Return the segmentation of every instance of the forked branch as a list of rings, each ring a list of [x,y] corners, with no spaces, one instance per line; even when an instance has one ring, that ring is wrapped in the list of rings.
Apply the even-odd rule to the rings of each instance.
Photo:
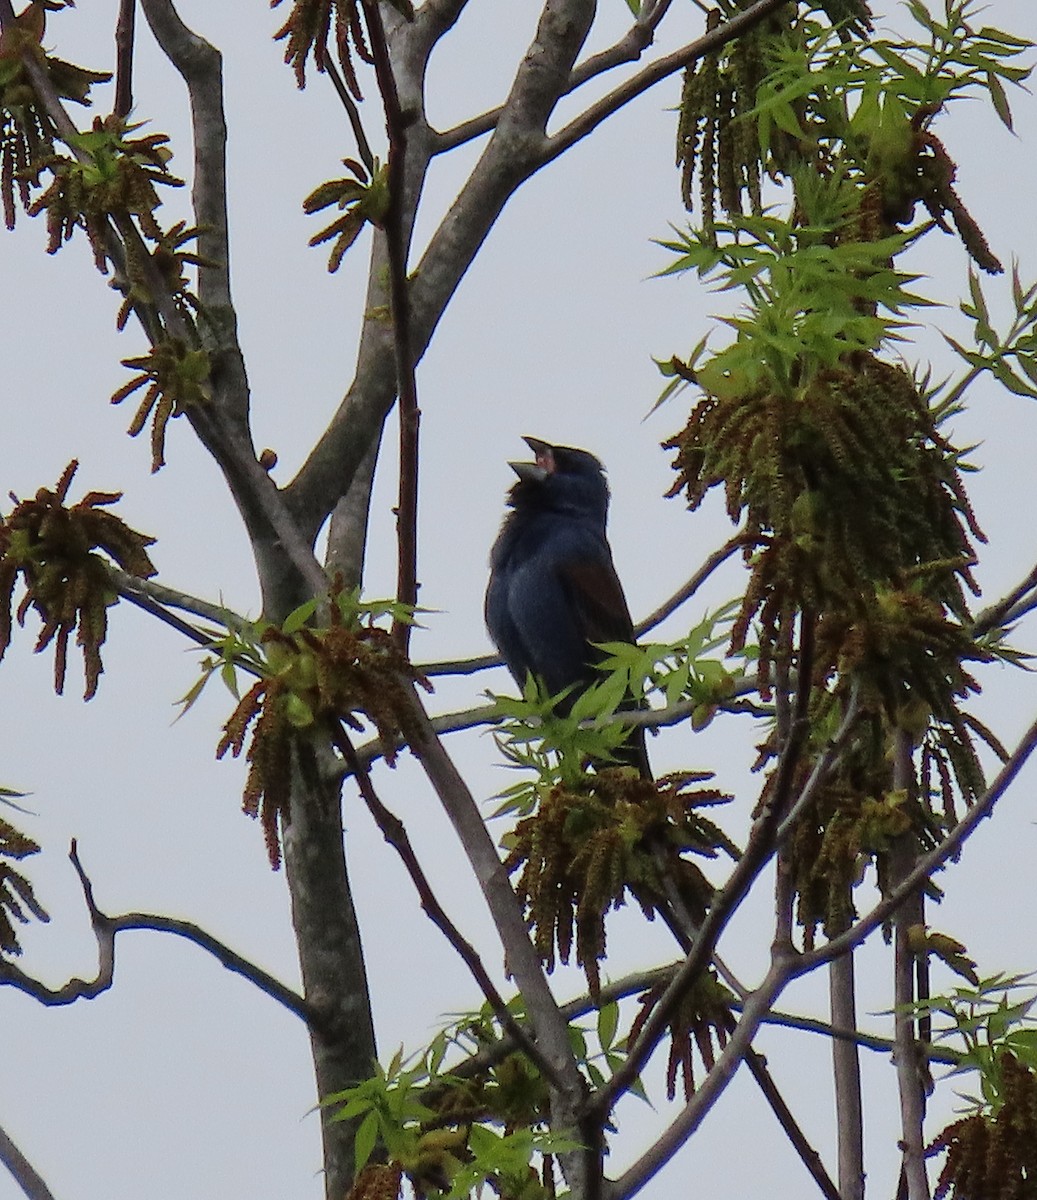
[[[163,916],[136,912],[115,916],[104,914],[95,903],[92,884],[79,859],[77,844],[73,840],[69,857],[78,875],[98,947],[98,972],[92,980],[72,978],[59,988],[52,990],[7,960],[0,960],[0,986],[11,986],[31,996],[45,1006],[65,1006],[82,999],[94,999],[112,986],[115,962],[115,938],[118,933],[129,930],[150,930],[172,934],[195,944],[216,958],[225,968],[249,981],[267,995],[305,1021],[310,1020],[304,999],[287,986],[193,923]]]

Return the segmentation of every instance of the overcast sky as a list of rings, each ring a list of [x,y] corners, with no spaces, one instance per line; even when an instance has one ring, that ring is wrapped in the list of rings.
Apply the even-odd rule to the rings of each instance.
[[[418,374],[422,416],[421,601],[430,611],[413,644],[418,661],[485,653],[481,612],[487,559],[523,433],[592,449],[608,466],[613,493],[611,542],[635,617],[653,609],[730,533],[716,503],[690,518],[679,501],[662,499],[672,476],[659,442],[684,424],[686,398],[645,419],[661,383],[651,359],[690,351],[721,304],[694,281],[652,278],[669,261],[653,241],[683,219],[673,161],[675,82],[645,96],[530,183],[510,205],[458,294]],[[120,936],[115,987],[96,1001],[52,1011],[9,989],[1,992],[0,1120],[62,1200],[278,1200],[322,1195],[308,1043],[301,1023],[189,944],[153,933]],[[293,985],[298,976],[283,877],[268,870],[260,830],[240,814],[241,764],[212,758],[231,700],[217,683],[178,724],[174,704],[195,679],[199,655],[126,604],[113,614],[99,695],[83,706],[78,660],[71,661],[65,698],[53,697],[49,659],[31,656],[32,632],[17,637],[0,670],[1,783],[32,792],[16,822],[46,847],[27,865],[52,924],[26,930],[24,966],[52,984],[94,973],[96,948],[66,851],[75,836],[103,911],[143,910],[190,918]],[[219,476],[182,421],[170,426],[166,470],[151,477],[147,444],[124,436],[133,404],[112,409],[107,398],[128,376],[118,360],[143,351],[139,333],[114,333],[116,304],[80,238],[49,259],[41,221],[25,221],[0,243],[5,422],[0,447],[0,496],[52,485],[73,456],[82,461],[71,498],[91,488],[125,490],[121,516],[159,539],[153,555],[162,581],[256,615],[259,597],[246,538]],[[300,95],[269,36],[283,17],[260,3],[183,0],[182,16],[224,51],[230,128],[234,286],[252,389],[257,445],[276,448],[286,481],[335,407],[350,376],[366,265],[365,240],[329,278],[323,251],[305,249],[317,225],[301,213],[301,199],[353,152],[347,125],[324,79]],[[362,920],[382,1056],[423,1043],[444,1015],[479,1004],[472,985],[425,918],[392,855],[347,787],[344,815],[354,892]],[[945,880],[949,898],[933,922],[966,941],[984,971],[1037,968],[1033,925],[1003,915],[1032,909],[1032,770]],[[982,384],[953,432],[960,443],[979,443],[971,493],[991,543],[979,575],[990,600],[1023,576],[1037,559],[1032,487],[1037,412],[1032,403]],[[963,105],[936,127],[959,166],[959,189],[999,255],[1033,279],[1037,107],[1029,93],[1013,92],[1017,138],[977,104]],[[687,1179],[712,1197],[805,1194],[806,1180],[754,1090],[739,1077],[680,1161],[645,1194],[663,1198]],[[475,1],[432,65],[431,119],[443,126],[499,102],[538,6]],[[496,945],[431,791],[410,761],[376,776],[388,804],[407,821],[428,873],[464,932],[496,954]],[[652,742],[657,766],[710,765],[738,796],[725,825],[740,837],[759,782],[744,776],[756,734],[744,718],[722,722],[690,744],[688,731]],[[827,1048],[819,1038],[764,1034],[760,1043],[828,1162],[832,1162]],[[181,84],[141,28],[136,116],[173,135],[174,171],[190,167]],[[51,18],[46,44],[73,61],[106,68],[115,2],[96,0]],[[890,1195],[896,1167],[892,1071],[877,1057],[866,1060],[874,1195]],[[1033,719],[1037,685],[1023,673],[995,668],[984,674],[983,716],[1009,744]],[[394,588],[392,463],[387,459],[376,494],[367,592],[384,596]],[[761,885],[724,945],[750,981],[766,966],[769,903]],[[671,952],[664,938],[627,913],[616,919],[614,976]],[[480,797],[507,785],[488,734],[471,733],[449,743]],[[967,262],[957,240],[935,236],[917,265],[948,300],[962,293]],[[435,169],[418,235],[426,238],[478,147]],[[500,671],[437,687],[433,712],[473,705],[484,689],[510,686]],[[1037,38],[1037,12],[1028,0],[992,0],[985,21]],[[886,953],[874,946],[863,957],[869,1011],[888,1007]],[[738,592],[741,575],[732,569],[688,612],[689,621]],[[701,27],[696,7],[676,4],[669,44],[690,40]],[[782,1006],[824,1012],[817,988],[785,996]],[[925,336],[922,349],[944,374],[953,365],[938,336]],[[624,28],[623,0],[602,0],[611,36]],[[19,1189],[0,1173],[0,1200],[15,1200]],[[170,196],[167,212],[185,216],[184,197]],[[560,995],[576,994],[580,980],[561,978]],[[966,332],[951,306],[948,327]],[[620,1143],[617,1164],[637,1150]]]

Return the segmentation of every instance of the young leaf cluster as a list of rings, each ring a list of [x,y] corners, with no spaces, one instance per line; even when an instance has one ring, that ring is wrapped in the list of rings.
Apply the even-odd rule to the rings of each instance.
[[[343,162],[353,176],[324,182],[304,200],[304,211],[311,215],[335,204],[343,214],[310,239],[309,245],[316,246],[334,239],[328,263],[329,273],[337,271],[345,253],[358,237],[365,224],[369,223],[376,228],[382,228],[389,206],[388,167],[380,166],[376,158],[371,173],[361,163],[347,158]]]
[[[400,741],[407,741],[413,720],[407,682],[419,676],[394,643],[388,630],[376,624],[378,618],[400,607],[389,603],[362,604],[355,593],[334,591],[327,607],[330,623],[323,628],[309,625],[319,606],[315,599],[300,607],[280,626],[264,625],[248,660],[260,677],[241,698],[226,724],[216,754],[239,756],[251,731],[246,757],[249,764],[243,798],[244,812],[261,821],[272,867],[280,865],[280,832],[288,818],[292,771],[298,755],[307,753],[307,740],[316,731],[333,737],[342,723],[362,732],[364,719],[374,725],[385,758],[392,764]]]
[[[31,500],[17,501],[11,513],[0,521],[0,659],[10,643],[14,614],[21,625],[30,606],[37,612],[43,624],[36,645],[37,653],[54,641],[55,649],[54,683],[56,692],[62,693],[66,671],[68,641],[74,629],[84,657],[86,685],[84,699],[94,696],[103,667],[100,652],[107,634],[107,609],[118,600],[108,572],[108,559],[132,575],[147,579],[156,573],[146,549],[155,540],[136,531],[106,509],[121,498],[121,493],[90,492],[74,505],[65,506],[66,495],[79,463],[71,462],[53,489],[40,488]],[[20,576],[26,592],[13,615],[12,611],[14,589]]]
[[[210,355],[205,349],[186,345],[182,340],[169,337],[155,343],[146,355],[123,360],[123,366],[139,371],[133,378],[113,393],[111,403],[118,404],[143,387],[145,392],[127,432],[137,437],[151,417],[151,436],[152,472],[158,471],[165,464],[165,440],[168,423],[171,418],[183,415],[189,408],[206,403],[210,397]]]
[[[668,1023],[670,1042],[666,1076],[667,1098],[675,1099],[678,1076],[686,1100],[690,1100],[695,1090],[694,1053],[696,1049],[706,1073],[713,1068],[717,1057],[726,1044],[729,1031],[734,1023],[732,1006],[735,996],[719,982],[714,969],[701,974],[683,996]],[[640,1009],[631,1026],[627,1040],[628,1045],[634,1043],[666,991],[666,982],[660,982],[638,997]]]
[[[671,888],[678,894],[685,910],[698,920],[707,909],[714,890],[699,866],[684,855],[714,858],[720,849],[737,858],[737,852],[720,829],[698,811],[730,799],[715,789],[692,787],[709,776],[696,775],[670,776],[653,783],[624,768],[604,768],[570,783],[538,788],[539,802],[535,812],[522,818],[504,840],[508,853],[504,867],[519,876],[515,888],[526,909],[536,948],[550,971],[557,960],[567,964],[574,948],[577,964],[584,969],[592,996],[600,989],[599,963],[606,954],[605,916],[633,896],[648,919],[667,914]]]
[[[76,228],[83,228],[90,243],[98,270],[105,273],[109,252],[107,242],[110,218],[123,215],[134,217],[145,237],[158,244],[165,236],[153,213],[161,203],[155,184],[182,187],[183,181],[169,172],[168,136],[159,133],[131,139],[128,134],[141,127],[112,116],[95,119],[92,129],[72,138],[73,147],[81,153],[75,157],[52,152],[32,162],[30,183],[38,187],[44,170],[53,176],[49,185],[27,208],[32,217],[45,212],[49,236],[48,253],[55,253],[72,235]]]
[[[488,1183],[503,1200],[545,1200],[553,1194],[532,1165],[535,1158],[570,1146],[544,1129],[548,1120],[547,1093],[535,1068],[523,1056],[512,1053],[491,1064],[457,1073],[441,1069],[448,1046],[472,1041],[471,1029],[484,1030],[484,1020],[474,1016],[466,1033],[437,1035],[421,1062],[406,1067],[399,1052],[386,1070],[325,1101],[336,1107],[335,1119],[356,1121],[355,1157],[356,1177],[349,1200],[397,1200],[404,1178],[416,1197],[458,1198],[480,1194]],[[550,1184],[551,1165],[548,1158],[543,1170]]]
[[[0,186],[6,227],[13,230],[16,219],[15,196],[27,210],[31,203],[30,181],[33,177],[35,164],[54,154],[55,130],[51,118],[39,101],[25,65],[25,55],[31,56],[46,72],[59,98],[88,105],[90,87],[110,79],[110,73],[90,71],[47,54],[42,49],[46,11],[60,9],[64,4],[46,0],[28,5],[12,24],[0,33]]]
[[[682,192],[691,207],[693,173],[698,172],[704,235],[714,241],[717,204],[732,218],[761,211],[760,178],[765,175],[777,181],[793,177],[802,165],[820,174],[845,173],[860,187],[860,239],[879,239],[912,220],[918,202],[943,229],[948,215],[971,256],[987,271],[1001,270],[977,225],[954,190],[955,167],[950,155],[931,131],[931,122],[951,100],[983,92],[1009,128],[1011,116],[1004,83],[1022,84],[1030,70],[1015,63],[1029,43],[988,27],[976,28],[973,0],[945,0],[943,21],[915,0],[906,7],[923,32],[919,41],[896,42],[864,35],[870,25],[866,6],[823,5],[828,20],[789,8],[688,70],[685,80],[678,131],[678,160],[682,167]]]
[[[334,53],[350,91],[357,100],[363,99],[353,61],[353,52],[363,62],[370,64],[374,61],[368,45],[361,18],[361,0],[292,0],[291,10],[283,25],[274,35],[275,40],[286,40],[284,61],[293,68],[299,89],[305,88],[307,62],[311,56],[318,72],[325,72],[331,59],[329,40],[334,33]],[[279,7],[283,0],[271,0],[271,7]]]

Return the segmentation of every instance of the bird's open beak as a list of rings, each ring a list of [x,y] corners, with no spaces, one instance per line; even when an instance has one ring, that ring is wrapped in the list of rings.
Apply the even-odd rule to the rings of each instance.
[[[509,464],[522,481],[542,483],[555,469],[553,447],[545,441],[526,435],[523,439],[534,453],[535,463],[521,462],[513,462]]]

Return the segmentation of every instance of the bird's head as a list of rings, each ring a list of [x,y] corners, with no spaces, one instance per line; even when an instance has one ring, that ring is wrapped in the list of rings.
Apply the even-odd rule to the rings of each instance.
[[[600,461],[586,450],[552,445],[540,439],[528,436],[523,439],[534,453],[535,462],[513,462],[509,464],[519,477],[509,494],[509,504],[515,508],[534,508],[594,517],[604,523],[607,514],[609,494],[603,467]]]

